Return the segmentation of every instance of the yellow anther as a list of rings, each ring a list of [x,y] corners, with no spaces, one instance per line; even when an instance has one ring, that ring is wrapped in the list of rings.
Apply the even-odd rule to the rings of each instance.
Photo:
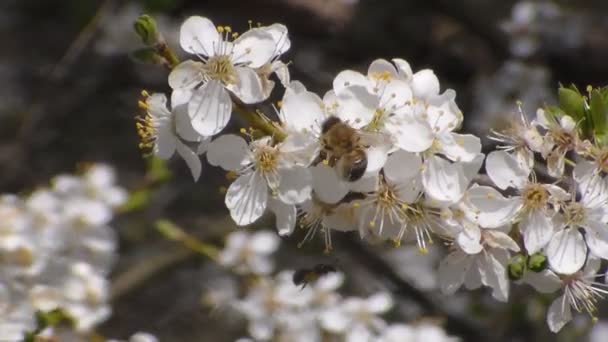
[[[141,96],[144,97],[149,97],[149,93],[145,90],[142,90],[141,92]]]
[[[225,26],[224,29],[225,32],[230,33],[232,32],[232,30],[230,26]]]
[[[360,203],[356,202],[354,202],[353,204],[352,202],[352,207],[355,208],[356,208],[360,207]]]
[[[228,180],[236,180],[234,179],[238,178],[238,174],[234,171],[230,171],[226,173],[225,178]]]
[[[418,250],[419,253],[423,255],[427,255],[428,253],[428,249],[425,247],[419,247]]]
[[[281,108],[283,105],[283,101],[277,101],[276,105],[277,105],[278,108]]]
[[[376,221],[372,220],[369,222],[369,226],[371,227],[375,227],[375,222]]]
[[[138,102],[138,106],[143,109],[146,110],[148,110],[149,106],[148,108],[147,102],[146,104],[144,101],[139,100]]]
[[[329,164],[329,160],[327,159],[325,159],[321,162],[325,165],[328,166]]]
[[[219,33],[223,33],[224,31],[224,27],[221,26],[217,26],[217,30]]]
[[[220,186],[218,189],[218,192],[221,194],[226,194],[227,190],[228,189],[224,186]]]
[[[235,33],[231,33],[233,34],[231,35],[233,39],[234,39],[238,38],[239,34],[238,32],[233,32]]]
[[[401,244],[401,240],[397,238],[393,238],[395,239],[392,239],[393,244],[395,248],[401,247],[400,246]]]
[[[247,134],[247,130],[244,128],[240,128],[240,133],[243,134]]]
[[[590,85],[587,85],[586,89],[588,93],[589,92],[590,93],[593,89],[594,88]]]

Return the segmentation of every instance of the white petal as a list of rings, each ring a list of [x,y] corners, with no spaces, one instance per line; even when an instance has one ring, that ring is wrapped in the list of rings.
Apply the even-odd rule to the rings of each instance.
[[[425,167],[422,174],[422,179],[426,194],[432,199],[443,202],[457,202],[464,194],[468,185],[461,166],[455,163],[451,163],[437,156],[433,156],[425,162]]]
[[[411,101],[412,97],[412,92],[410,87],[405,81],[399,80],[392,80],[387,84],[382,91],[380,102],[382,108],[386,110],[388,113],[392,113],[402,108]]]
[[[174,68],[170,73],[168,79],[169,86],[173,89],[192,89],[199,84],[203,82],[202,67],[202,63],[190,60],[188,60],[181,63]],[[172,106],[174,107],[177,105],[172,98]]]
[[[268,194],[268,190],[266,182],[257,172],[250,172],[239,177],[231,184],[226,193],[225,203],[230,212],[231,216],[237,225],[241,226],[250,224],[254,222],[263,215],[267,205]]]
[[[467,254],[477,254],[482,251],[483,247],[481,244],[481,231],[479,227],[473,226],[465,227],[458,235],[456,241],[458,242],[458,246]]]
[[[238,76],[238,80],[236,84],[231,84],[226,87],[233,93],[245,104],[252,104],[264,101],[266,96],[260,79],[257,73],[253,69],[246,67],[236,67],[235,69]]]
[[[411,152],[421,152],[427,150],[433,144],[434,138],[433,132],[427,122],[408,115],[398,115],[395,124],[387,127],[390,132],[396,139],[396,145],[403,150]]]
[[[337,116],[354,128],[361,128],[369,123],[373,117],[375,111],[378,107],[378,97],[368,92],[368,90],[360,86],[351,86],[346,88],[340,93],[338,95],[338,101]]]
[[[280,241],[276,234],[269,231],[260,231],[251,235],[249,241],[249,246],[253,252],[266,255],[270,254],[274,252],[278,249]]]
[[[445,134],[440,137],[440,151],[447,156],[450,160],[468,162],[473,160],[481,151],[481,143],[479,138],[470,134],[464,134],[464,135],[453,133]]]
[[[366,76],[358,72],[350,70],[346,70],[341,72],[337,75],[333,81],[333,89],[336,94],[340,94],[346,88],[355,85],[361,86],[367,89],[370,85],[370,83]]]
[[[219,45],[221,39],[214,24],[209,19],[198,16],[192,16],[183,23],[180,30],[180,46],[186,51],[192,54],[200,54],[204,56],[211,56],[215,55],[214,51],[214,47]]]
[[[339,202],[349,191],[348,183],[342,180],[337,174],[334,169],[321,163],[311,168],[313,187],[315,194],[322,202],[331,204]]]
[[[167,126],[171,123],[167,122],[167,124],[157,128],[157,136],[154,149],[154,154],[160,158],[166,160],[170,158],[174,154],[176,147],[177,142],[177,138],[172,132],[170,127]]]
[[[350,320],[343,311],[335,307],[327,309],[320,314],[320,322],[322,327],[328,331],[334,333],[341,333],[345,332],[350,323]]]
[[[175,128],[178,135],[185,140],[193,142],[199,141],[201,139],[201,135],[193,129],[191,121],[188,115],[187,109],[187,105],[183,104],[177,107],[174,107]]]
[[[489,154],[486,159],[486,170],[488,175],[497,187],[503,190],[509,187],[514,187],[520,189],[527,183],[530,169],[525,169],[513,156],[506,152],[502,151],[494,151]]]
[[[519,252],[520,248],[518,244],[507,234],[499,230],[486,230],[485,233],[486,241],[487,245],[493,248],[497,248],[501,249],[510,250],[514,252]]]
[[[278,192],[279,197],[285,204],[296,204],[301,203],[310,198],[312,189],[312,177],[308,168],[298,166],[294,166],[290,168],[283,168],[279,169],[280,181]]]
[[[364,177],[368,177],[373,175],[377,175],[380,170],[382,169],[386,162],[388,157],[388,150],[389,146],[371,146],[365,150],[367,160],[367,164],[365,172]]]
[[[520,223],[520,228],[523,233],[524,240],[524,244],[529,255],[530,254],[534,254],[544,247],[551,239],[554,233],[554,225],[550,217],[546,213],[541,210],[534,210],[526,214]]]
[[[457,251],[450,254],[445,258],[442,261],[439,266],[439,283],[444,294],[453,294],[460,288],[471,265],[471,257],[461,251]]]
[[[608,259],[608,230],[605,224],[600,222],[592,221],[588,221],[585,225],[587,229],[586,230],[587,233],[586,238],[587,245],[592,254],[600,258],[604,259]]]
[[[220,132],[228,123],[230,119],[232,110],[232,101],[228,93],[219,81],[213,80],[208,82],[195,91],[188,105],[188,113],[192,121],[193,128],[200,134],[204,136],[211,136]]]
[[[232,53],[232,60],[234,64],[243,64],[250,68],[258,68],[269,62],[275,53],[276,47],[275,42],[271,34],[260,28],[254,28],[244,33],[235,40],[234,43]]]
[[[188,103],[192,97],[192,92],[193,94],[194,89],[184,88],[180,88],[178,89],[174,89],[171,94],[171,103],[173,107],[177,107]]]
[[[377,59],[372,62],[368,68],[367,76],[371,78],[377,77],[382,74],[387,73],[392,77],[397,77],[397,71],[393,65],[389,62],[383,59]]]
[[[559,332],[565,324],[569,322],[572,318],[570,305],[566,300],[565,296],[563,295],[554,300],[548,310],[547,315],[547,323],[551,331],[555,333]]]
[[[275,49],[274,54],[275,56],[282,55],[290,49],[291,43],[288,34],[288,30],[286,26],[281,24],[276,23],[269,26],[259,28],[270,34],[275,42]]]
[[[415,96],[425,99],[429,99],[439,94],[440,89],[438,80],[436,76],[432,70],[428,69],[424,69],[417,72],[413,75],[412,86]]]
[[[403,150],[398,150],[389,156],[384,168],[384,176],[392,183],[401,183],[409,180],[420,174],[422,165],[422,161],[420,157],[414,153],[407,152]]]
[[[288,65],[279,60],[272,62],[271,66],[271,70],[277,77],[283,86],[286,88],[290,85],[291,81],[291,78],[289,70]]]
[[[413,73],[410,64],[406,61],[402,59],[396,58],[391,60],[393,61],[397,67],[399,71],[399,76],[406,81],[408,81],[413,77]]]
[[[226,170],[233,171],[239,170],[249,159],[250,150],[246,141],[242,138],[236,135],[230,134],[224,134],[214,140],[208,145],[207,152],[207,159],[210,164],[214,166],[219,166]]]
[[[547,246],[546,253],[550,267],[557,273],[562,274],[573,274],[582,268],[585,262],[587,250],[583,236],[575,229],[564,229],[555,234]]]
[[[576,123],[570,116],[566,115],[565,115],[560,118],[560,124],[563,129],[568,132],[572,132],[576,127]]]
[[[507,274],[507,264],[509,259],[509,255],[507,251],[500,249],[492,249],[478,258],[477,259],[482,282],[483,284],[492,288],[493,289],[492,296],[497,300],[505,302],[508,300],[509,290],[509,280]]]
[[[560,278],[553,272],[549,270],[545,270],[541,272],[526,271],[522,280],[526,283],[532,286],[536,290],[542,293],[552,293],[560,289],[562,284]]]
[[[485,186],[477,186],[469,189],[466,197],[469,203],[475,207],[474,218],[482,227],[491,228],[496,228],[507,224],[511,222],[517,214],[522,206],[520,197],[508,198],[504,198],[501,193],[491,187]]]
[[[324,104],[321,99],[315,94],[307,91],[305,91],[291,95],[285,98],[282,105],[281,110],[282,115],[285,121],[283,124],[297,131],[306,130],[313,132],[318,132],[326,118],[322,105]]]
[[[389,293],[384,292],[380,292],[373,295],[366,299],[366,303],[368,310],[373,313],[380,314],[390,310],[393,305],[393,299]]]
[[[276,219],[276,227],[278,231],[279,235],[284,236],[290,235],[293,231],[295,227],[297,218],[297,210],[295,205],[286,204],[279,200],[270,197],[268,204],[269,209],[274,212]]]
[[[188,166],[190,170],[195,182],[199,179],[201,172],[201,162],[199,158],[198,154],[193,151],[188,147],[178,140],[176,140],[176,148],[177,152],[184,160]]]

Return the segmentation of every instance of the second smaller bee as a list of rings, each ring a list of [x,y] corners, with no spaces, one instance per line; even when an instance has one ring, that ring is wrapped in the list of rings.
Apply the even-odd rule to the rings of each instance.
[[[325,264],[316,264],[312,269],[304,268],[296,271],[293,275],[293,283],[297,286],[303,285],[301,289],[306,287],[310,283],[314,282],[323,276],[329,273],[338,272],[334,266]]]

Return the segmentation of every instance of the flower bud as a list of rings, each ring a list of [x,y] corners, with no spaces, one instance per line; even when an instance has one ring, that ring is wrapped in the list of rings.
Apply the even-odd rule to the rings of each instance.
[[[138,17],[134,24],[134,28],[136,32],[142,40],[145,45],[151,46],[159,42],[160,37],[155,20],[150,16],[145,14]]]
[[[534,254],[529,256],[527,262],[527,268],[534,272],[540,272],[544,270],[547,266],[547,260],[546,256],[542,253],[538,252]]]
[[[510,259],[508,266],[508,274],[510,279],[515,281],[520,279],[523,277],[526,267],[526,257],[521,254],[517,254]]]

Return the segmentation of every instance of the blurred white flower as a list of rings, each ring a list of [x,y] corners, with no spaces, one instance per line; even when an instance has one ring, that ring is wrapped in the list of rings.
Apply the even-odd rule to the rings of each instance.
[[[262,231],[251,233],[244,231],[237,231],[229,234],[225,246],[218,255],[218,261],[220,265],[231,268],[236,272],[240,274],[257,274],[261,275],[271,273],[274,268],[274,262],[271,258],[271,254],[278,249],[280,240],[275,233],[267,231]]]

